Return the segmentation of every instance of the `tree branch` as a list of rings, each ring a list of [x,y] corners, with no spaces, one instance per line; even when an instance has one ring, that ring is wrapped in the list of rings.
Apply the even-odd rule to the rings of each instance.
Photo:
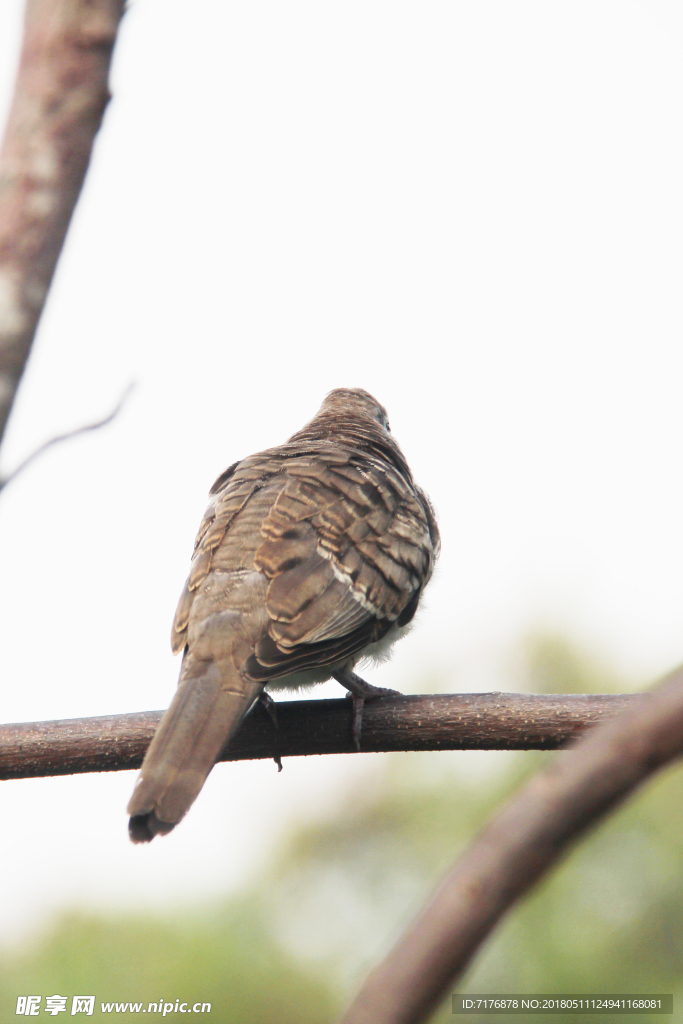
[[[341,1019],[341,1024],[414,1024],[424,1021],[466,968],[478,948],[507,910],[554,864],[572,842],[664,764],[683,753],[683,669],[678,669],[651,694],[639,695],[628,702],[622,714],[602,724],[522,788],[473,841],[426,906],[385,959],[369,976],[356,999]]]
[[[41,445],[27,457],[5,478],[0,477],[0,492],[36,459],[52,446],[71,439],[81,434],[97,430],[111,423],[120,412],[135,384],[131,383],[127,387],[113,410],[103,418],[90,424],[86,424],[60,435],[53,436]]]
[[[0,157],[0,438],[1,442],[62,246],[89,162],[92,148],[109,96],[107,81],[113,47],[125,0],[27,0],[24,37],[13,101]]]
[[[389,751],[461,749],[551,749],[560,747],[589,727],[638,700],[637,695],[541,695],[480,693],[470,694],[387,697],[365,704],[360,747],[364,751]],[[138,768],[160,719],[161,711],[135,714],[0,726],[0,780]],[[262,706],[255,707],[220,760],[236,760],[354,752],[351,730],[352,709],[349,699],[277,703],[277,730]]]

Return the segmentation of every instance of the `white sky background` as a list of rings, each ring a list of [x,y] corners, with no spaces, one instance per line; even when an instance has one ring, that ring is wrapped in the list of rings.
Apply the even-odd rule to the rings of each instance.
[[[440,665],[447,689],[472,690],[511,685],[497,668],[516,638],[539,623],[561,629],[601,651],[635,681],[644,682],[683,659],[682,189],[683,17],[673,2],[395,2],[368,0],[225,3],[134,0],[118,44],[110,105],[2,454],[6,471],[47,437],[105,414],[131,379],[138,389],[113,426],[51,451],[0,498],[4,720],[38,720],[163,708],[169,703],[179,667],[168,651],[170,623],[209,486],[235,459],[280,442],[307,421],[333,386],[364,386],[388,407],[393,431],[439,514],[444,552],[417,628],[373,679],[408,690]],[[5,783],[0,790],[3,822],[13,822],[3,847],[0,937],[19,935],[62,904],[171,907],[224,891],[262,864],[276,835],[295,816],[319,812],[374,772],[380,757],[288,760],[279,778],[270,762],[217,767],[183,827],[145,849],[129,846],[124,813],[133,773]],[[21,4],[0,3],[0,107],[7,108],[19,42]]]

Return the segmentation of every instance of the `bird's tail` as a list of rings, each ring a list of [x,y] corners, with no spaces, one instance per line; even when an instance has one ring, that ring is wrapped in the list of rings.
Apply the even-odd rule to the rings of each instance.
[[[169,833],[185,814],[197,796],[222,749],[237,730],[244,717],[263,689],[263,684],[246,680],[232,668],[226,680],[215,662],[194,664],[191,679],[183,670],[177,691],[147,751],[128,809],[130,817],[129,833],[133,842],[149,842],[155,835]]]

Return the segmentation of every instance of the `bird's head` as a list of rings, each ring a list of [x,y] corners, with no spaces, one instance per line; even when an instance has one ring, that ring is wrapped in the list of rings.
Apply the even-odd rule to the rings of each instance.
[[[390,460],[408,481],[413,478],[398,445],[390,432],[387,410],[370,394],[362,388],[336,388],[327,395],[315,417],[302,429],[289,439],[289,443],[321,442],[330,440],[345,447],[350,447],[361,452],[374,453]]]
[[[387,411],[374,397],[362,388],[338,388],[333,390],[326,396],[316,417],[335,418],[342,420],[346,418],[357,418],[368,419],[378,424],[386,431],[390,431]]]

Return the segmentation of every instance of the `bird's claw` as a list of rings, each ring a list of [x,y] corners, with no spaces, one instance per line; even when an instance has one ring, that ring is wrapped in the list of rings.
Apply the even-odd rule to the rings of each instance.
[[[366,701],[385,696],[401,696],[400,692],[389,688],[373,686],[351,671],[342,671],[333,675],[348,691],[347,695],[352,701],[353,707],[352,730],[352,737],[355,750],[360,753],[360,741],[363,709]]]
[[[278,721],[276,707],[276,703],[270,695],[264,689],[259,696],[258,701],[264,708],[268,714],[276,730],[278,729]],[[281,772],[283,768],[281,757],[279,754],[274,754],[273,759],[278,767],[278,772]]]

